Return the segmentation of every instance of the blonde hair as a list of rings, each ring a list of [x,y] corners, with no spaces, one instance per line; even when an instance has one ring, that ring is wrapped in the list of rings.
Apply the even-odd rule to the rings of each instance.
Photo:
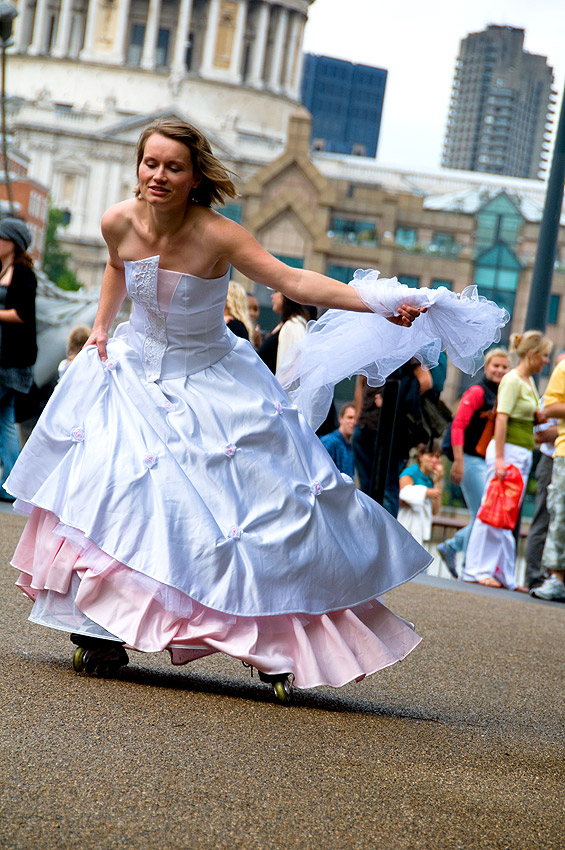
[[[223,205],[228,198],[236,198],[238,194],[231,176],[233,172],[228,171],[218,158],[213,154],[208,140],[201,131],[186,122],[167,120],[158,120],[153,122],[144,129],[139,138],[137,146],[136,175],[139,176],[139,167],[143,158],[146,143],[151,135],[156,134],[179,142],[189,149],[193,168],[201,177],[201,181],[197,187],[193,187],[190,197],[191,201],[205,207],[209,207],[215,204]],[[140,192],[138,185],[133,193],[139,198]]]
[[[243,287],[234,281],[229,281],[225,310],[226,314],[243,323],[249,335],[251,342],[253,338],[253,325],[248,310],[247,295]]]
[[[486,367],[494,357],[502,357],[508,360],[509,358],[509,353],[506,349],[502,347],[498,347],[490,350],[486,353],[484,360],[484,367]]]
[[[512,334],[510,338],[510,352],[516,352],[521,361],[525,358],[529,352],[538,353],[549,354],[553,346],[553,342],[540,331],[530,330],[520,334]]]
[[[77,326],[71,330],[68,340],[67,349],[67,357],[73,357],[80,352],[91,334],[91,329],[86,326]]]

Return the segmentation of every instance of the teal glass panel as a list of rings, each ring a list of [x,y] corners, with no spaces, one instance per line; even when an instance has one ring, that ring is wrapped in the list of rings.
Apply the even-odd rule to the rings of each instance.
[[[452,281],[448,280],[438,279],[433,279],[431,282],[431,288],[436,289],[442,287],[444,287],[450,290],[452,289]]]
[[[357,269],[357,267],[350,267],[331,264],[326,265],[326,274],[327,276],[345,283],[349,283],[353,279],[354,273]]]
[[[417,240],[417,232],[415,229],[403,228],[399,227],[396,231],[396,242],[400,245],[407,248],[411,247],[415,245]]]
[[[475,276],[474,283],[479,286],[494,286],[496,279],[496,269],[485,267],[477,267],[475,270]]]
[[[241,204],[227,203],[222,207],[218,208],[218,212],[219,212],[225,217],[237,223],[241,223],[242,217],[242,208]]]
[[[294,257],[282,255],[274,254],[274,256],[282,262],[291,267],[296,268],[303,268],[304,258],[300,257]]]
[[[420,284],[420,278],[415,276],[397,275],[399,282],[406,285],[414,288],[418,288]]]
[[[328,234],[333,240],[341,244],[366,245],[377,245],[377,236],[375,223],[370,221],[346,219],[342,218],[333,218],[331,228]]]
[[[550,298],[548,316],[548,324],[554,325],[558,324],[559,313],[560,307],[560,296],[555,294],[551,294]]]
[[[518,273],[514,271],[499,269],[496,276],[496,285],[501,289],[508,291],[516,291],[519,277]]]

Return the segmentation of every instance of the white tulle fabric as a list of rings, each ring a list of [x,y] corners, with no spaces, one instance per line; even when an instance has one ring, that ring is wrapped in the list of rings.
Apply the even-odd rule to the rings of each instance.
[[[381,386],[389,375],[413,357],[429,368],[437,365],[440,352],[444,349],[455,366],[472,375],[481,367],[485,350],[500,339],[501,330],[510,318],[508,312],[479,295],[475,286],[468,287],[459,295],[444,287],[415,289],[399,283],[397,279],[379,279],[379,272],[358,270],[350,283],[372,313],[355,313],[330,309],[316,322],[309,323],[307,335],[294,346],[277,372],[277,377],[293,403],[302,411],[312,428],[316,429],[325,420],[333,398],[334,387],[339,381],[357,374],[364,374],[371,386]],[[385,318],[398,314],[398,308],[404,304],[427,309],[409,328],[400,328]]]

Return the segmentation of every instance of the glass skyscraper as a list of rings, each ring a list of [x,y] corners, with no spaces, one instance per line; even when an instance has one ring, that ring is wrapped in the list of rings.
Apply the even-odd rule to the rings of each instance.
[[[383,69],[318,55],[306,54],[302,86],[302,102],[312,114],[312,125],[311,144],[314,149],[337,153],[376,157],[387,75],[387,71]]]

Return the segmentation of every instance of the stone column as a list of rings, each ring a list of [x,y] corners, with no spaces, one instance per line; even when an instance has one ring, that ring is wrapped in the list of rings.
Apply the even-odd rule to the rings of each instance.
[[[68,55],[69,47],[69,39],[72,20],[72,12],[73,0],[61,0],[61,4],[57,29],[57,33],[56,42],[52,54],[55,57],[63,57]]]
[[[27,45],[25,43],[25,39],[30,12],[30,8],[28,4],[28,0],[20,0],[18,8],[18,14],[14,21],[14,49],[16,53],[24,51]]]
[[[300,99],[301,95],[301,86],[303,73],[304,59],[303,43],[305,27],[305,20],[303,20],[299,23],[296,47],[296,59],[294,73],[291,83],[291,98]]]
[[[281,88],[280,82],[281,78],[283,53],[287,27],[288,17],[288,10],[284,7],[279,7],[279,15],[273,48],[271,65],[270,69],[268,87],[275,92],[279,92]]]
[[[187,43],[189,37],[192,12],[193,0],[181,0],[179,9],[171,67],[171,74],[177,77],[183,76],[186,72],[186,66],[185,62]]]
[[[98,0],[89,0],[84,41],[84,45],[80,53],[80,58],[87,61],[93,59],[96,21],[98,9]]]
[[[266,3],[262,3],[258,10],[255,23],[256,27],[255,38],[253,42],[250,65],[250,71],[247,83],[256,88],[263,88],[264,84],[264,70],[266,49],[271,7]]]
[[[155,69],[155,57],[160,18],[161,6],[161,0],[150,0],[147,20],[144,41],[143,50],[140,64],[142,68],[149,70]]]
[[[282,88],[285,94],[292,97],[292,80],[296,62],[296,55],[298,36],[298,29],[299,19],[297,13],[289,12],[289,19],[286,54],[285,53],[282,81]]]
[[[230,76],[233,81],[237,83],[241,82],[241,69],[243,49],[246,29],[248,6],[248,0],[238,0],[238,10],[235,34],[231,57],[230,68]]]
[[[131,0],[119,0],[117,21],[112,59],[117,64],[123,64],[125,61],[126,47],[126,43],[128,32],[130,5]]]
[[[48,0],[37,0],[35,19],[34,25],[32,42],[27,53],[34,55],[45,53],[46,48],[47,26]]]
[[[214,72],[213,65],[215,47],[216,41],[219,16],[219,8],[220,0],[209,0],[210,4],[202,59],[202,65],[200,70],[203,76],[212,76]]]

